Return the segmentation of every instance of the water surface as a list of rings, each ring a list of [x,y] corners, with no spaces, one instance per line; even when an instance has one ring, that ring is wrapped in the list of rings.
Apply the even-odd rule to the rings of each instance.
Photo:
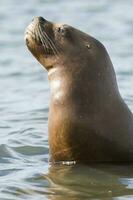
[[[133,111],[133,93],[132,89],[133,85],[133,11],[133,0],[116,0],[118,1],[110,0],[86,0],[82,1],[78,0],[61,0],[30,0],[26,1],[12,0],[1,0],[0,7],[0,106],[0,186],[0,200],[18,200],[25,199],[32,200],[53,199],[51,200],[78,199],[113,199],[118,200],[133,199],[133,165],[89,166],[70,166],[61,167],[63,166],[50,167],[48,163],[48,134],[47,127],[49,96],[49,86],[46,72],[28,51],[23,40],[25,28],[31,21],[34,16],[42,16],[49,20],[63,22],[74,26],[92,35],[102,41],[106,47],[110,55],[114,65],[121,94],[132,111]]]

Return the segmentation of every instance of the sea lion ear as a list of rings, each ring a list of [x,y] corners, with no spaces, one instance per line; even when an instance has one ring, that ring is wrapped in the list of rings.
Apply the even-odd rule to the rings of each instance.
[[[89,51],[90,48],[91,50],[91,44],[87,43],[89,44],[85,44],[85,45]]]

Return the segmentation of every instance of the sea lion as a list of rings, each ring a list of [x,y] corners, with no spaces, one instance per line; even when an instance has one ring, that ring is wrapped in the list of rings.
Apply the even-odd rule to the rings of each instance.
[[[49,133],[50,159],[52,163],[68,163],[72,164],[77,162],[81,163],[100,162],[122,162],[133,161],[133,115],[119,93],[116,77],[112,63],[108,54],[104,46],[97,40],[91,36],[73,27],[68,25],[50,22],[41,17],[35,17],[31,24],[28,27],[25,34],[26,43],[28,48],[35,57],[44,67],[47,70],[51,88],[51,94],[48,124]]]

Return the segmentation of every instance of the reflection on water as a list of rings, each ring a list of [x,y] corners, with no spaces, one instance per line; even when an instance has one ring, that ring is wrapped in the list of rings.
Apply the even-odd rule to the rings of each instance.
[[[102,41],[107,48],[114,64],[121,93],[128,105],[133,111],[133,95],[132,91],[133,79],[133,58],[132,54],[133,44],[133,14],[132,10],[133,6],[133,1],[129,0],[126,1],[120,0],[115,1],[111,0],[86,0],[82,1],[78,0],[71,1],[59,0],[30,0],[26,1],[10,0],[1,0],[0,5],[0,104],[0,200],[19,200],[26,199],[31,200],[58,199],[113,199],[133,199],[133,165],[89,166],[91,167],[75,166],[72,167],[64,166],[49,167],[48,160],[48,136],[47,127],[49,96],[49,87],[47,78],[47,74],[40,66],[27,50],[23,40],[25,28],[30,22],[34,16],[43,16],[49,20],[67,23],[91,34]]]
[[[49,170],[48,177],[51,184],[50,188],[49,189],[50,192],[55,194],[53,198],[51,198],[55,200],[58,199],[62,200],[65,199],[87,199],[91,198],[98,199],[111,199],[111,197],[118,197],[123,195],[132,195],[132,199],[133,197],[133,186],[128,178],[133,177],[133,165],[101,165],[81,166],[77,165],[72,167],[68,166],[64,167],[60,166],[52,167]]]

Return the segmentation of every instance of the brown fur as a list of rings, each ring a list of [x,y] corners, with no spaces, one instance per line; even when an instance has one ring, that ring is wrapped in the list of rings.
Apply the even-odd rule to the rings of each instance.
[[[39,17],[37,17],[27,29],[26,38],[28,48],[48,72],[48,75],[51,87],[51,94],[49,116],[49,140],[51,161],[55,162],[62,161],[70,161],[74,160],[81,163],[98,162],[110,162],[133,161],[133,115],[121,97],[117,85],[114,69],[108,54],[104,46],[98,41],[92,37],[70,26],[61,24],[57,24],[46,21]],[[45,48],[38,41],[33,38],[34,34],[38,34],[38,23],[44,32],[48,35],[58,51],[56,55],[54,52],[46,53]],[[29,34],[30,30],[34,33]],[[47,40],[46,44],[50,42],[45,38]],[[59,28],[63,29],[61,32]]]

